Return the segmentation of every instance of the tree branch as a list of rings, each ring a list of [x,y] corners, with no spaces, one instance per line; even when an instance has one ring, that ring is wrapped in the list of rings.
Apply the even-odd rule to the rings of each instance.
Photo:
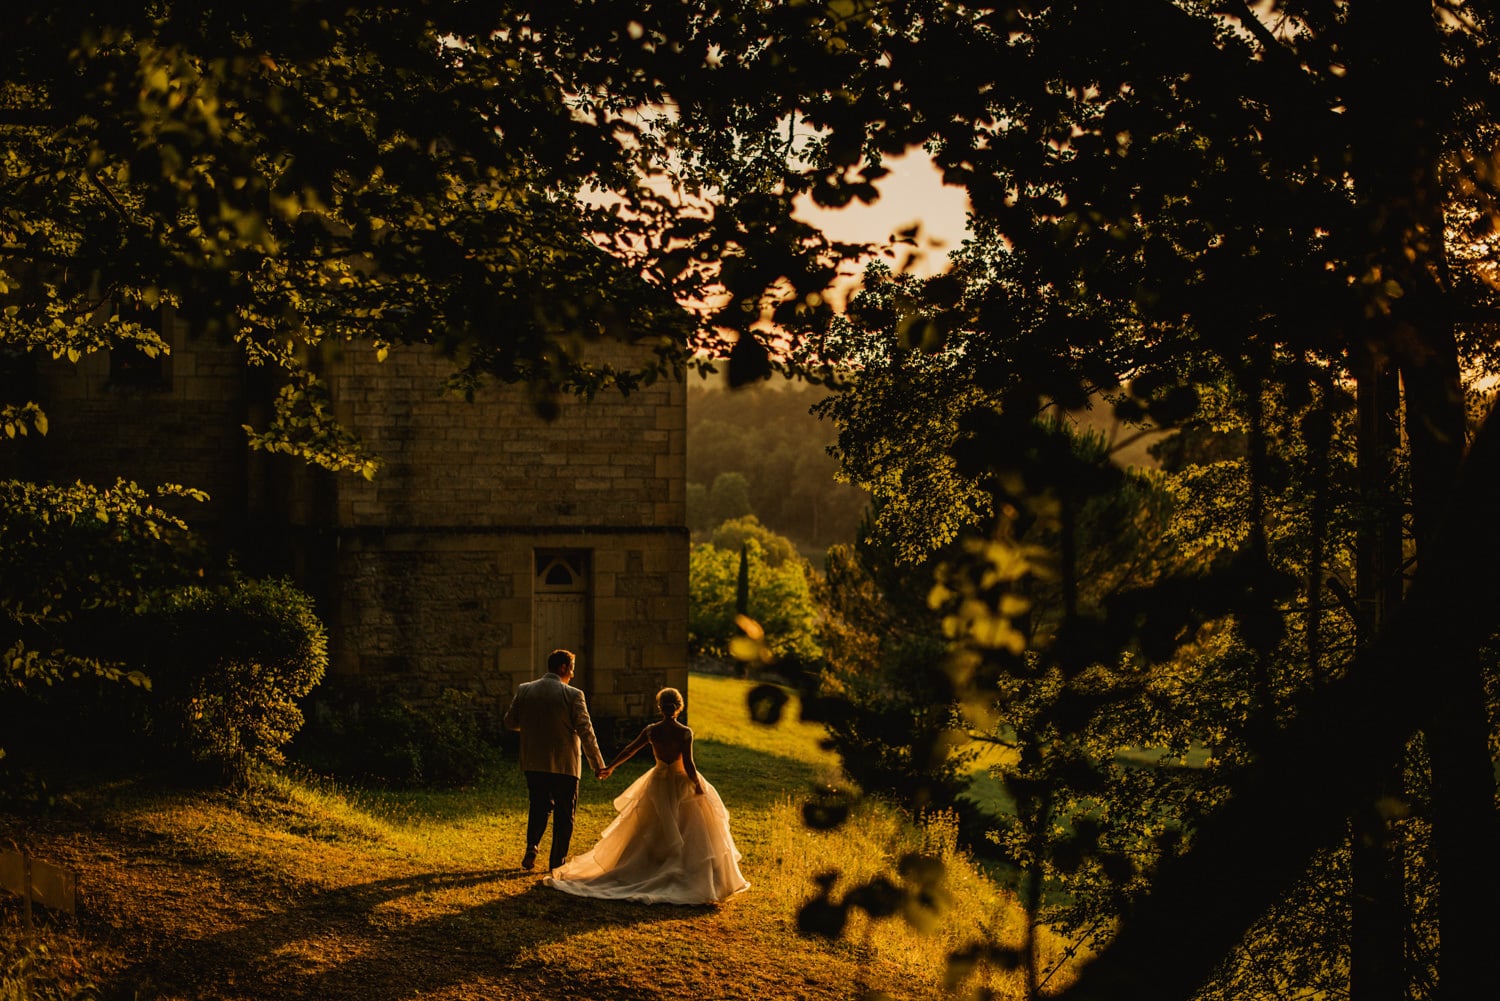
[[[1294,53],[1258,18],[1245,0],[1224,0],[1224,11],[1241,23],[1261,44],[1269,57],[1281,59],[1293,57]]]
[[[92,184],[102,192],[106,199],[123,221],[134,224],[139,225],[138,220],[134,220],[107,185],[99,178],[95,170],[87,170],[86,174]]]

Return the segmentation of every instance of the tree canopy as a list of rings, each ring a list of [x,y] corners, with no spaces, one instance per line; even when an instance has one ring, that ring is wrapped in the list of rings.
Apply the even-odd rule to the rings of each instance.
[[[1493,666],[1478,654],[1489,635],[1490,574],[1463,572],[1493,558],[1483,506],[1494,484],[1492,416],[1469,441],[1470,377],[1493,369],[1496,23],[1489,7],[1444,2],[1207,4],[1185,1],[1145,5],[892,3],[828,5],[822,33],[774,34],[755,58],[797,64],[784,79],[809,88],[799,109],[825,133],[823,167],[872,161],[909,143],[926,143],[946,180],[968,189],[975,237],[949,274],[925,283],[877,275],[846,320],[806,346],[806,360],[858,373],[848,396],[829,405],[845,430],[839,447],[854,480],[876,492],[890,537],[915,561],[951,545],[932,597],[954,640],[948,661],[961,701],[984,722],[1031,720],[1011,781],[1034,832],[1053,822],[1054,794],[1088,775],[1086,740],[1128,667],[1148,689],[1206,628],[1233,628],[1239,653],[1212,678],[1172,682],[1180,700],[1242,699],[1241,761],[1183,841],[1151,847],[1141,880],[1119,872],[1118,930],[1064,997],[1102,997],[1147,984],[1157,996],[1192,996],[1264,913],[1354,831],[1355,879],[1364,880],[1361,844],[1400,854],[1389,804],[1421,802],[1418,789],[1392,789],[1391,772],[1420,758],[1432,841],[1420,848],[1437,881],[1439,953],[1431,977],[1402,965],[1409,943],[1429,933],[1389,890],[1358,883],[1349,910],[1355,940],[1349,979],[1361,997],[1435,982],[1446,995],[1480,989],[1493,922],[1470,919],[1500,884],[1485,842],[1495,837]],[[1224,506],[1197,527],[1218,529],[1201,562],[1145,579],[1099,609],[1084,601],[1080,514],[1119,484],[1118,472],[1080,456],[1035,420],[1046,408],[1078,409],[1105,395],[1121,418],[1171,426],[1193,417],[1209,394],[1229,403],[1244,453],[1190,474],[1189,494]],[[1056,587],[1051,630],[1033,630],[1040,586]],[[797,57],[812,37],[837,42],[815,71]],[[1080,838],[1074,856],[1102,865],[1115,849]],[[1296,525],[1296,539],[1281,537],[1276,517]]]
[[[1111,873],[1111,851],[1078,832],[1077,858],[1118,885],[1117,930],[1063,997],[1192,996],[1268,908],[1352,832],[1390,853],[1391,772],[1422,750],[1441,932],[1435,982],[1452,997],[1483,990],[1498,927],[1492,664],[1482,654],[1498,598],[1500,418],[1470,434],[1468,374],[1494,367],[1498,16],[1489,6],[1441,0],[1104,4],[725,0],[717,3],[435,4],[390,10],[294,1],[246,10],[167,2],[106,11],[68,2],[11,17],[0,91],[3,337],[7,350],[70,357],[114,343],[164,347],[127,305],[169,303],[287,374],[291,417],[318,401],[307,359],[335,344],[376,351],[400,341],[433,344],[452,355],[460,389],[488,377],[523,380],[538,393],[630,386],[698,358],[726,358],[731,383],[749,383],[779,365],[834,380],[865,369],[874,392],[845,406],[859,437],[840,442],[853,478],[896,502],[883,512],[916,559],[947,546],[931,598],[951,637],[946,665],[959,703],[990,725],[1018,699],[1027,728],[1012,783],[1032,832],[1051,824],[1053,793],[1088,777],[1087,738],[1126,668],[1189,699],[1243,699],[1237,756],[1216,800],[1180,839],[1154,843],[1148,866]],[[1035,418],[1047,407],[1080,408],[1105,393],[1123,419],[1175,425],[1226,403],[1245,448],[1197,485],[1226,504],[1210,559],[1142,581],[1096,607],[1079,585],[1081,514],[1119,491],[1121,474]],[[925,283],[875,281],[845,325],[833,325],[825,294],[838,250],[790,212],[802,193],[828,206],[874,197],[882,158],[921,144],[971,199],[975,239],[950,274]],[[256,439],[337,468],[369,462],[329,429],[286,419]],[[1167,665],[1216,626],[1238,634],[1230,677],[1171,678]],[[591,368],[582,349],[591,338],[645,336],[657,361],[635,372]],[[1407,987],[1399,912],[1393,948],[1356,949],[1350,983]],[[42,432],[46,416],[25,397],[5,401],[5,426]],[[1332,604],[1340,545],[1355,569],[1352,605]],[[1279,549],[1273,514],[1307,526],[1298,543]],[[1050,588],[1048,629],[1030,629],[1042,583]],[[892,911],[878,888],[845,905]],[[1394,976],[1370,976],[1369,956],[1395,958]],[[1353,485],[1326,474],[1353,465]]]
[[[371,8],[294,1],[254,7],[166,2],[109,7],[69,2],[20,14],[4,28],[10,59],[0,84],[0,126],[7,136],[1,242],[6,346],[70,358],[120,342],[163,351],[159,336],[129,307],[173,304],[197,330],[235,338],[252,364],[278,365],[305,387],[307,355],[338,344],[378,351],[394,343],[432,343],[454,357],[459,386],[487,377],[525,382],[545,392],[631,385],[697,357],[725,355],[745,333],[735,375],[761,372],[768,356],[748,333],[772,301],[797,297],[801,327],[816,326],[829,312],[800,300],[829,281],[835,259],[816,230],[791,220],[791,194],[684,167],[679,119],[723,120],[735,83],[716,74],[754,5],[479,5],[460,3]],[[582,345],[598,337],[649,343],[657,358],[634,372],[597,368],[584,358]]]
[[[322,359],[339,351],[384,354],[395,344],[428,345],[452,358],[452,388],[470,392],[486,378],[523,384],[546,415],[557,393],[620,390],[726,356],[736,383],[768,372],[770,355],[750,331],[771,304],[791,296],[804,326],[821,324],[829,312],[805,300],[833,275],[836,248],[790,216],[792,198],[683,170],[676,119],[711,91],[721,48],[714,40],[756,5],[441,4],[363,7],[294,0],[252,6],[172,1],[108,5],[66,2],[16,12],[0,30],[8,60],[0,76],[0,424],[9,439],[43,439],[50,423],[28,375],[37,359],[74,361],[99,350],[169,352],[155,315],[169,306],[195,335],[230,341],[279,393],[273,411],[246,435],[250,447],[288,453],[330,469],[375,475],[378,459],[334,420],[318,372]],[[195,486],[85,485],[59,493],[29,480],[13,446],[2,467],[16,478],[0,520],[18,533],[35,524],[77,527],[84,538],[177,537],[187,527],[158,506]],[[79,631],[69,603],[50,600],[50,574],[6,597],[8,663],[27,664],[36,650],[64,665]],[[588,346],[603,339],[641,347],[636,365],[601,364]],[[128,577],[106,587],[122,608],[139,604],[145,575],[127,566]],[[181,544],[154,554],[187,574],[197,569]]]

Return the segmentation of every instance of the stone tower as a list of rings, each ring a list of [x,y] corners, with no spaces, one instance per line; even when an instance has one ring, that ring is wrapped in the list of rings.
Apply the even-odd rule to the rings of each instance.
[[[37,477],[65,481],[126,475],[145,484],[176,482],[204,488],[212,501],[191,516],[209,535],[237,548],[247,569],[289,573],[316,598],[330,634],[331,677],[341,689],[430,701],[449,688],[473,693],[483,711],[498,716],[516,685],[542,673],[547,652],[562,646],[578,653],[577,679],[599,721],[633,722],[651,715],[653,694],[663,685],[686,686],[688,551],[685,505],[685,387],[667,378],[626,397],[610,390],[589,401],[566,397],[552,422],[536,416],[524,386],[489,385],[470,402],[442,388],[451,363],[424,347],[394,348],[383,363],[368,351],[323,359],[319,376],[330,386],[337,418],[358,433],[383,464],[374,480],[331,474],[246,448],[241,424],[260,424],[270,407],[273,389],[242,363],[238,348],[189,335],[168,315],[162,325],[173,354],[155,361],[117,350],[39,368],[37,390],[52,423],[48,441],[34,453]],[[633,348],[601,345],[598,361],[628,365]]]

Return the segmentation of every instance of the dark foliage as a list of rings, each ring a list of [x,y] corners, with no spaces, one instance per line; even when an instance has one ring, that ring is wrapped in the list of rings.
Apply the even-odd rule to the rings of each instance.
[[[247,580],[216,588],[190,587],[166,592],[154,601],[143,618],[149,643],[142,656],[153,684],[146,714],[149,742],[178,759],[207,769],[230,781],[243,781],[252,761],[281,762],[283,747],[304,723],[300,703],[322,678],[327,666],[326,636],[309,597],[285,580]]]
[[[344,780],[404,787],[454,787],[473,783],[496,754],[495,747],[486,741],[470,694],[447,688],[438,701],[422,705],[395,697],[373,697],[322,708],[290,751],[297,763]]]
[[[236,579],[219,585],[178,587],[150,595],[139,610],[107,609],[83,618],[100,649],[108,649],[141,679],[139,684],[123,684],[112,675],[83,672],[57,677],[49,684],[10,688],[0,693],[0,713],[7,721],[7,775],[0,778],[16,796],[38,799],[51,772],[72,769],[148,768],[181,778],[214,783],[242,783],[254,762],[280,762],[283,747],[303,724],[300,702],[322,678],[327,662],[325,633],[309,597],[284,580]]]

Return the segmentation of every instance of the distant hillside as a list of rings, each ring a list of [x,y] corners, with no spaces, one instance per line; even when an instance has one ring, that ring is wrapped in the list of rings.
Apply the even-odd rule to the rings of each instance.
[[[753,513],[764,525],[796,542],[805,551],[819,552],[836,543],[854,541],[868,498],[864,491],[835,481],[837,463],[827,450],[836,438],[836,429],[808,411],[827,391],[801,383],[778,380],[730,391],[710,383],[690,382],[687,403],[687,465],[689,523],[696,533],[708,532],[723,519]],[[732,474],[743,476],[742,485]]]

